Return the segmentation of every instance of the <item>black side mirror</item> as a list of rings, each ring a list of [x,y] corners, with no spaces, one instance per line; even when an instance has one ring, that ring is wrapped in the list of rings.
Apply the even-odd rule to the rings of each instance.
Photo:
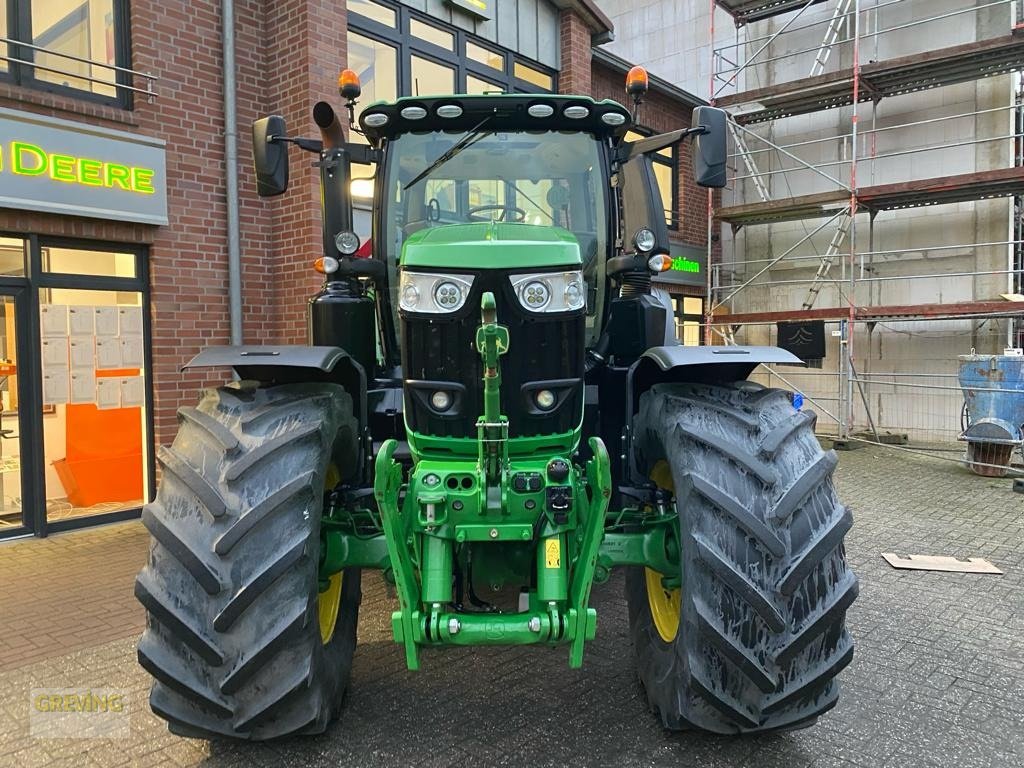
[[[704,129],[695,139],[692,154],[694,178],[697,184],[704,187],[720,188],[726,186],[726,157],[727,153],[726,114],[724,110],[708,106],[700,106],[693,109],[691,126]]]
[[[281,115],[273,115],[254,121],[252,128],[254,162],[257,178],[257,190],[260,197],[267,197],[282,194],[288,188],[289,174],[287,143],[278,139],[287,136],[285,121]]]

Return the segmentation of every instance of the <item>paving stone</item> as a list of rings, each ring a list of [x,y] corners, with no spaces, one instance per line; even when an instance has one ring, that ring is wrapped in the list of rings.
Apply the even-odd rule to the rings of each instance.
[[[321,737],[262,744],[209,743],[172,736],[147,707],[149,681],[134,659],[134,644],[144,619],[131,594],[133,577],[145,558],[148,538],[139,523],[130,523],[0,546],[0,692],[0,766],[204,766],[212,768],[483,765],[678,766],[698,768],[946,768],[1016,768],[1024,763],[1024,505],[1008,484],[975,477],[956,465],[876,447],[841,454],[836,480],[843,500],[853,508],[856,522],[847,539],[847,554],[861,581],[861,595],[848,614],[856,645],[855,659],[843,675],[840,703],[811,729],[759,738],[727,738],[665,732],[654,718],[634,674],[620,575],[595,588],[593,601],[599,613],[598,638],[588,647],[583,671],[567,669],[567,649],[511,648],[450,649],[425,653],[421,673],[407,672],[399,648],[390,641],[390,613],[396,602],[378,575],[367,572],[351,690],[342,720]],[[123,687],[130,706],[130,737],[62,745],[29,737],[28,690],[35,686]],[[879,555],[887,552],[985,557],[1005,570],[1003,577],[894,570]]]

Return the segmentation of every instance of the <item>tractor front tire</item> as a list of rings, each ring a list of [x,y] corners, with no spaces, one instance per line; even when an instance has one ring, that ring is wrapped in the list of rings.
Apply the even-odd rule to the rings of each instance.
[[[251,381],[207,391],[197,407],[179,409],[179,431],[172,445],[157,452],[162,476],[156,500],[144,508],[142,520],[152,537],[148,563],[136,579],[135,594],[147,611],[147,625],[138,645],[138,660],[153,678],[150,705],[175,734],[201,738],[263,739],[322,732],[340,713],[355,646],[360,590],[360,572],[354,568],[334,577],[322,593],[318,579],[321,516],[326,485],[355,471],[357,430],[350,397],[339,385],[301,384],[261,388]]]
[[[664,582],[656,571],[633,567],[626,577],[630,623],[639,676],[651,705],[666,728],[732,734],[806,728],[838,701],[836,676],[852,659],[853,645],[845,626],[845,612],[858,594],[858,581],[847,565],[843,540],[852,523],[851,512],[837,500],[831,477],[837,462],[834,452],[823,452],[813,432],[814,415],[794,409],[788,392],[743,381],[732,385],[661,384],[642,395],[635,439],[638,463],[658,486],[673,491],[679,519],[681,582]]]

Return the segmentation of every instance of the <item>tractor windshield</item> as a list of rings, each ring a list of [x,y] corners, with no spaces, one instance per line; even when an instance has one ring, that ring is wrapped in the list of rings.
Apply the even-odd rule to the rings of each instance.
[[[389,141],[383,224],[390,285],[395,289],[397,267],[403,242],[420,229],[472,222],[501,221],[540,227],[557,227],[571,232],[578,241],[588,283],[603,295],[604,259],[598,256],[607,253],[608,223],[608,192],[599,139],[586,132],[503,132],[486,123],[470,133],[406,133]],[[600,317],[601,294],[591,313]]]

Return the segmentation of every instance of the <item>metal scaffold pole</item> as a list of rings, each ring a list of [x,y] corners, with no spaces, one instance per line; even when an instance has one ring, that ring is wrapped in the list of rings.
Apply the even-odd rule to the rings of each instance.
[[[855,419],[855,408],[853,395],[855,362],[854,344],[856,313],[856,216],[858,209],[857,160],[858,156],[858,112],[860,81],[859,47],[860,39],[860,0],[853,0],[852,95],[850,177],[850,206],[848,296],[849,319],[844,328],[843,338],[845,342],[846,366],[845,395],[845,409],[841,414],[845,421],[840,426],[840,434],[842,438],[849,438],[853,431]]]

